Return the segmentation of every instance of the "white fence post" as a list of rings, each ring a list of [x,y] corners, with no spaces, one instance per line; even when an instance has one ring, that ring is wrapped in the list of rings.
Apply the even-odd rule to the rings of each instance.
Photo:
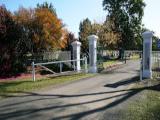
[[[35,69],[34,60],[32,63],[32,78],[34,82],[35,80]]]
[[[60,61],[60,73],[62,73],[62,63]]]
[[[76,70],[75,65],[75,61],[73,61],[73,65],[74,71]]]
[[[85,73],[88,73],[87,64],[87,57],[84,58],[85,64]]]
[[[142,78],[143,68],[143,63],[141,58],[140,63],[140,81],[142,81],[143,77]]]

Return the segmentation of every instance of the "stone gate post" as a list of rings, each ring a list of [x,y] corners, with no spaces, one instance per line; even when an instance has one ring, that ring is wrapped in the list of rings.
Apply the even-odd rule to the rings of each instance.
[[[152,77],[152,42],[153,32],[147,31],[143,33],[142,36],[144,40],[143,41],[143,73],[142,74],[143,78],[147,78],[151,79]]]
[[[80,53],[81,43],[78,41],[73,41],[75,42],[71,42],[73,43],[71,44],[73,48],[73,60],[78,60],[74,63],[76,63],[76,70],[78,73],[81,69],[80,62]]]
[[[92,73],[97,73],[97,42],[98,36],[94,35],[92,35],[88,37],[89,43],[89,72]]]

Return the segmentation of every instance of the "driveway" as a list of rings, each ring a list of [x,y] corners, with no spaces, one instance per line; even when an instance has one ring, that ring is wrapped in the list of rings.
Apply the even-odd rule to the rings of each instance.
[[[119,106],[135,94],[127,89],[131,88],[135,81],[135,77],[139,75],[138,69],[139,71],[139,61],[130,61],[122,67],[118,69],[111,72],[104,72],[92,78],[85,79],[70,83],[71,84],[62,85],[54,87],[49,87],[49,89],[44,90],[36,92],[30,92],[32,93],[27,92],[23,95],[19,97],[8,98],[0,101],[0,120],[58,120],[76,120],[80,119],[87,120],[104,120],[117,119],[120,114],[120,112],[124,106]]]

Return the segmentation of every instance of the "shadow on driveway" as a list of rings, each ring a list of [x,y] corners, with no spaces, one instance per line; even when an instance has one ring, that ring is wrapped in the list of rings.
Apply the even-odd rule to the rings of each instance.
[[[51,99],[51,100],[59,98],[70,98],[75,97],[92,96],[105,94],[121,92],[126,91],[126,93],[122,93],[118,95],[114,95],[109,97],[98,99],[93,100],[85,102],[76,103],[72,104],[58,105],[53,105],[41,108],[28,109],[24,108],[23,110],[20,110],[12,112],[0,113],[0,119],[4,120],[6,119],[10,119],[18,117],[24,117],[27,115],[32,115],[41,112],[46,112],[49,110],[54,110],[58,108],[66,109],[70,107],[83,105],[93,103],[119,97],[121,98],[117,99],[111,103],[110,103],[105,106],[95,109],[77,113],[59,116],[60,117],[53,117],[53,120],[65,119],[68,118],[72,120],[77,120],[87,116],[95,113],[102,112],[110,108],[114,107],[119,104],[120,104],[125,101],[129,98],[143,91],[144,90],[151,90],[160,91],[160,84],[157,85],[144,87],[139,88],[127,89],[115,91],[101,92],[92,93],[86,94],[65,95],[61,94],[48,94],[50,95],[45,94],[41,94],[29,92],[22,92],[26,94],[26,95],[21,96],[24,97],[32,96],[36,99],[30,100],[26,100],[22,102],[18,102],[13,104],[8,104],[0,106],[0,108],[1,108],[5,109],[6,107],[6,110],[10,108],[7,108],[11,106],[16,106],[22,104],[24,104],[35,101],[37,102],[38,101]],[[130,84],[136,82],[137,82],[137,77],[130,80],[125,80],[123,81],[105,85],[104,87],[110,87],[114,88],[118,87],[122,85]],[[0,110],[1,112],[2,110],[0,109]],[[17,97],[19,97],[18,95]]]
[[[137,77],[134,77],[130,79],[123,80],[115,83],[109,84],[107,84],[103,87],[107,87],[116,88],[120,86],[128,85],[134,83],[139,82],[139,76],[135,76]]]

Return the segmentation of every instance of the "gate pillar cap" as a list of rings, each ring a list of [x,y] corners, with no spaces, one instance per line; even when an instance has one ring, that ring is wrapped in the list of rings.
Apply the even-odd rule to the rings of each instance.
[[[81,46],[81,42],[77,41],[75,41],[70,44],[73,46]]]
[[[144,39],[147,38],[151,38],[153,36],[153,32],[149,31],[145,31],[147,32],[142,33],[142,35]]]
[[[89,41],[91,39],[97,40],[98,38],[99,37],[95,35],[92,35],[88,36]]]

